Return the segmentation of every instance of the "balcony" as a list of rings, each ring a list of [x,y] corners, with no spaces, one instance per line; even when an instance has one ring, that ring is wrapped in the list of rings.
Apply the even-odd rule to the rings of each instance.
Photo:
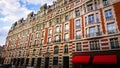
[[[101,36],[102,34],[102,32],[94,32],[96,33],[92,33],[86,34],[86,37],[92,37]]]

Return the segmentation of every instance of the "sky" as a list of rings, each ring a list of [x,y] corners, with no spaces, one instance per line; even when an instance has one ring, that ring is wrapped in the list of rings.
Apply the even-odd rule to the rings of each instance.
[[[0,0],[0,46],[4,45],[5,43],[8,32],[13,23],[17,21],[22,18],[24,18],[25,19],[29,13],[33,11],[35,13],[37,13],[40,9],[39,10],[40,6],[41,6],[45,4],[46,3],[50,5],[54,2],[52,1],[57,1],[55,0]]]

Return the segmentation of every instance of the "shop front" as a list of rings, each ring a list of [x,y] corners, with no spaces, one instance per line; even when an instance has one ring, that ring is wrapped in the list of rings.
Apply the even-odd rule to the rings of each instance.
[[[120,68],[120,50],[112,50],[110,51],[100,51],[96,52],[98,51],[94,52],[75,52],[73,55],[72,61],[71,61],[73,64],[73,68]]]

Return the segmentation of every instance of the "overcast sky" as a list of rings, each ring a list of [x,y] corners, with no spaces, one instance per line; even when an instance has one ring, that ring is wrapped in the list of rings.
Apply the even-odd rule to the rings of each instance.
[[[12,24],[16,21],[24,17],[25,19],[27,15],[28,14],[33,11],[33,12],[37,13],[35,12],[39,11],[40,6],[46,3],[48,4],[52,4],[54,2],[52,1],[57,1],[55,0],[0,0],[0,44],[1,46],[5,44],[7,34]]]

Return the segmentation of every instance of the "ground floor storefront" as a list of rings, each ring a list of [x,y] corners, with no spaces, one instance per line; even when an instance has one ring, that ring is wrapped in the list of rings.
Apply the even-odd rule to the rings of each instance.
[[[73,60],[72,58],[73,68],[120,68],[120,50],[112,50],[110,51],[102,51],[96,52],[98,51],[94,52],[83,52],[79,53],[77,52],[73,54]]]
[[[62,59],[62,61],[59,56],[56,56],[52,58],[52,59],[51,61],[51,57],[47,57],[49,56],[42,58],[41,57],[35,58],[36,57],[32,58],[15,58],[11,59],[10,65],[11,64],[18,66],[16,67],[21,67],[26,68],[28,66],[36,68],[73,68],[70,66],[73,66],[69,64],[72,63],[70,61],[70,57],[68,56],[63,56]]]

